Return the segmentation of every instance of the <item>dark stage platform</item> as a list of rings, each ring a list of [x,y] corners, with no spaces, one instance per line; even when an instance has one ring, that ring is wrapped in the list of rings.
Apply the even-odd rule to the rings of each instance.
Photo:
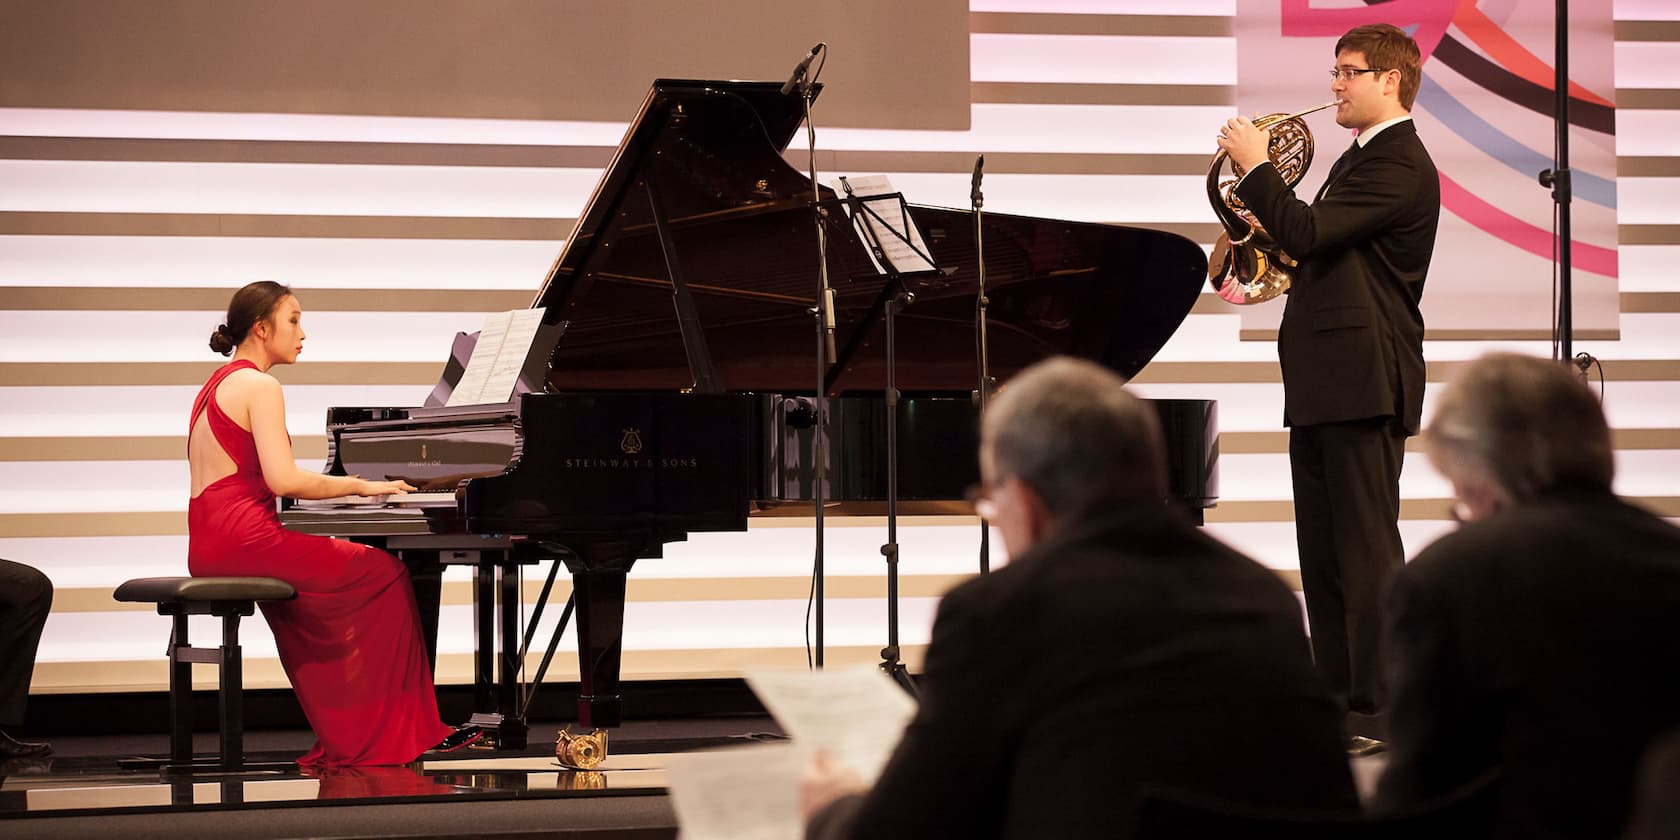
[[[609,760],[595,771],[570,771],[555,763],[551,749],[561,724],[532,724],[530,749],[519,751],[467,750],[408,766],[184,776],[120,768],[121,758],[165,755],[168,747],[166,734],[52,738],[55,754],[44,759],[0,762],[0,835],[11,837],[130,837],[237,836],[246,840],[282,837],[483,837],[494,836],[575,837],[628,840],[675,837],[676,821],[666,794],[662,756],[671,753],[782,739],[781,731],[769,717],[726,717],[630,722],[613,731]],[[304,753],[314,740],[308,731],[248,731],[246,756],[253,761],[288,761]],[[201,754],[216,750],[215,735],[201,732],[195,745]]]

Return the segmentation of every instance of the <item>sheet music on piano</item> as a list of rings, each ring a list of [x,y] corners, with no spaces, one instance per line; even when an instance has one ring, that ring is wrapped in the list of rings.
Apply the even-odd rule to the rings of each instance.
[[[535,307],[487,315],[471,356],[461,378],[445,404],[450,407],[508,402],[512,397],[514,389],[542,320],[545,308]]]
[[[918,228],[906,212],[906,204],[885,175],[841,176],[833,183],[837,193],[846,197],[858,199],[867,210],[856,214],[851,203],[842,204],[862,240],[867,243],[879,243],[880,253],[871,249],[870,257],[877,271],[884,274],[889,270],[900,275],[934,271],[935,267],[928,257],[931,253]]]

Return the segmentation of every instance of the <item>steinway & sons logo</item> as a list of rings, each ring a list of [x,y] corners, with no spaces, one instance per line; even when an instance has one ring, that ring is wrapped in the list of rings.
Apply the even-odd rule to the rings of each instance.
[[[420,447],[420,455],[419,460],[408,461],[407,466],[412,467],[441,466],[441,459],[433,459],[428,456],[428,447],[426,443],[422,443]]]
[[[634,427],[622,428],[617,448],[625,457],[572,457],[564,459],[564,467],[576,469],[642,469],[655,468],[664,469],[697,468],[699,459],[694,457],[674,457],[650,458],[636,457],[645,449],[641,429]]]

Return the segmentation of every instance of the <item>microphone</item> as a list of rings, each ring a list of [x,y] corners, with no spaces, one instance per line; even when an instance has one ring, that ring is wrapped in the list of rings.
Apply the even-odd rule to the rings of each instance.
[[[780,95],[786,96],[794,91],[804,79],[812,61],[825,46],[825,42],[818,42],[796,67],[788,80],[780,89]]]
[[[972,177],[971,186],[971,202],[974,207],[980,207],[982,203],[982,195],[980,187],[981,186],[984,155],[982,154],[977,156]]]

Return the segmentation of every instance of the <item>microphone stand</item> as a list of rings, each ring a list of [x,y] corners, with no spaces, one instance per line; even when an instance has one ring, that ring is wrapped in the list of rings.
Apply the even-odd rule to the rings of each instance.
[[[862,198],[854,194],[851,184],[842,175],[840,182],[844,193],[843,204],[849,208],[860,235],[888,278],[879,298],[884,314],[886,376],[885,397],[887,460],[886,516],[887,540],[879,549],[886,561],[887,581],[887,644],[880,652],[882,660],[878,666],[912,697],[920,696],[900,656],[898,599],[899,544],[897,538],[898,511],[898,434],[900,394],[896,386],[896,316],[902,308],[913,303],[916,297],[907,287],[898,267],[888,259],[875,225],[879,224],[909,244],[905,235],[893,230]],[[911,217],[901,194],[897,194],[900,215],[908,231]]]
[[[914,302],[914,294],[905,289],[895,273],[891,282],[899,288],[892,293],[885,305],[886,400],[887,422],[887,541],[880,550],[887,563],[887,587],[888,631],[887,646],[881,650],[882,661],[880,666],[899,686],[913,697],[920,696],[899,655],[898,573],[899,547],[897,536],[898,457],[897,452],[897,429],[899,417],[899,393],[896,387],[896,351],[895,347],[896,315],[900,308]]]
[[[971,203],[974,221],[974,234],[977,264],[978,292],[976,300],[977,350],[979,381],[977,393],[978,416],[983,424],[992,383],[989,371],[989,347],[987,333],[987,311],[989,302],[986,291],[986,280],[983,250],[983,224],[982,215],[983,197],[981,184],[984,154],[977,156],[971,184]],[[989,572],[989,521],[982,517],[980,521],[979,570],[982,574]]]
[[[1556,211],[1557,227],[1558,306],[1554,343],[1559,363],[1573,360],[1572,339],[1573,324],[1572,303],[1572,181],[1569,165],[1569,135],[1568,0],[1556,0],[1554,80],[1556,155],[1553,168],[1538,173],[1538,181],[1544,187],[1551,188]],[[1593,360],[1589,355],[1583,354],[1584,359],[1575,360],[1584,381]]]
[[[828,416],[825,377],[828,361],[833,355],[833,293],[829,282],[827,258],[826,210],[822,204],[815,160],[815,137],[810,108],[816,92],[815,79],[822,69],[821,63],[815,73],[805,74],[811,60],[821,51],[826,58],[826,44],[818,43],[796,68],[782,91],[785,95],[796,87],[802,102],[808,142],[808,164],[818,251],[818,285],[816,291],[816,305],[810,312],[815,323],[816,347],[813,443],[813,510],[814,514],[813,597],[815,616],[814,668],[824,668],[824,564],[826,453]]]

